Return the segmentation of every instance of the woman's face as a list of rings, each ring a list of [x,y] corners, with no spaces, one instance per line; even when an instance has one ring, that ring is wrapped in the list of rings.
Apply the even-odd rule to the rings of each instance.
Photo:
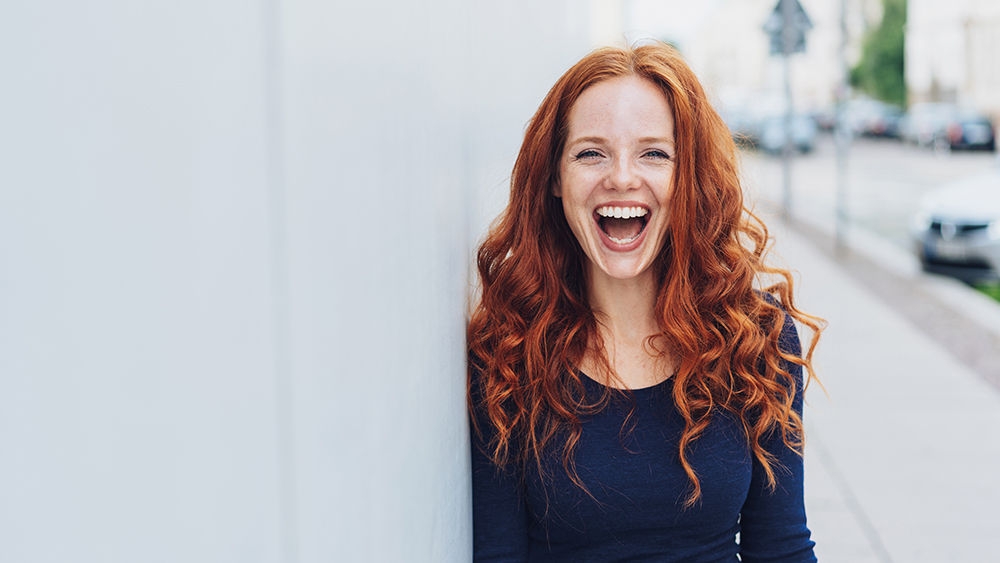
[[[668,223],[672,176],[674,169],[674,127],[671,108],[666,98],[652,82],[636,76],[626,76],[600,82],[584,90],[569,112],[567,140],[560,159],[559,180],[553,189],[554,195],[561,198],[566,219],[589,261],[589,275],[625,279],[652,274],[650,267],[663,245]]]

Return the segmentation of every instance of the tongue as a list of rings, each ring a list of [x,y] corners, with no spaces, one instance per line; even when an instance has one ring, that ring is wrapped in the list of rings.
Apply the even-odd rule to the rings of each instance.
[[[641,218],[622,219],[616,218],[604,218],[602,228],[611,237],[620,240],[627,240],[635,237],[642,231],[643,222]]]

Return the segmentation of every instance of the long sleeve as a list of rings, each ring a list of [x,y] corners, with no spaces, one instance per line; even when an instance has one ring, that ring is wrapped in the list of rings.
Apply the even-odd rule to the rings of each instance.
[[[471,445],[474,555],[474,562],[500,562],[509,563],[526,561],[528,554],[527,510],[521,490],[521,478],[512,471],[499,469],[485,453],[493,428],[480,408],[480,387],[473,381],[472,401],[474,422]],[[481,433],[474,431],[477,425]]]
[[[809,529],[807,527],[803,491],[803,458],[783,444],[780,434],[776,432],[765,446],[768,451],[776,455],[777,463],[772,465],[776,473],[777,485],[774,491],[768,490],[765,473],[758,463],[754,462],[749,493],[741,511],[741,528],[740,549],[741,559],[744,563],[767,562],[799,563],[816,561]],[[801,345],[791,316],[786,316],[779,346],[786,352],[801,356]],[[794,408],[801,416],[803,399],[802,390],[803,379],[801,366],[789,363],[785,365],[790,370],[796,381]]]

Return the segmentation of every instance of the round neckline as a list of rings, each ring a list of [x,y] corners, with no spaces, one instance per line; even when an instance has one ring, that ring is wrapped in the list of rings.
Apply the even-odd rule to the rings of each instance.
[[[596,380],[581,370],[576,371],[585,381],[589,381],[593,386],[605,390],[610,389],[610,390],[630,393],[635,394],[640,394],[649,393],[672,384],[674,377],[673,373],[662,381],[649,386],[633,388],[620,388],[607,385]]]

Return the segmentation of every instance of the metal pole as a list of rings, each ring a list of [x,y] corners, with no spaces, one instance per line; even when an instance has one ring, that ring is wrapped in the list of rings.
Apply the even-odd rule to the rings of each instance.
[[[846,240],[848,225],[848,206],[847,195],[848,189],[847,174],[849,145],[852,133],[849,129],[846,120],[846,105],[849,91],[848,68],[846,53],[848,40],[847,21],[847,0],[840,0],[840,40],[838,56],[840,67],[840,78],[837,90],[835,138],[837,177],[835,200],[835,249],[838,254],[843,254],[846,249]]]
[[[783,185],[782,210],[783,218],[787,221],[791,219],[792,196],[791,177],[791,163],[793,146],[792,137],[793,104],[790,65],[790,58],[795,38],[795,33],[792,22],[794,4],[788,0],[781,2],[782,10],[782,58],[785,104],[784,127],[784,142],[782,152]]]

